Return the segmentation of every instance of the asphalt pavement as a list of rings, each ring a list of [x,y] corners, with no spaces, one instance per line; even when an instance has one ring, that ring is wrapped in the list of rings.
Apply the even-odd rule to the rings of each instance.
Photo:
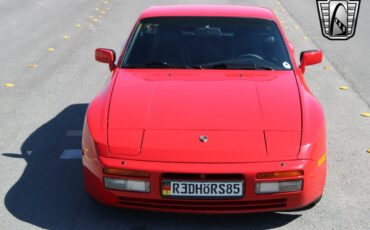
[[[370,152],[370,117],[360,116],[369,111],[370,95],[370,30],[369,1],[362,1],[357,31],[355,37],[348,41],[328,41],[321,33],[315,1],[295,0],[190,1],[140,0],[133,1],[115,0],[62,0],[16,0],[10,1],[0,0],[0,120],[0,229],[129,229],[133,230],[152,229],[370,229]],[[102,87],[109,77],[108,66],[94,62],[94,50],[98,47],[111,48],[120,52],[140,12],[151,5],[186,4],[197,3],[256,5],[272,8],[279,17],[290,41],[294,45],[297,58],[302,50],[323,49],[325,58],[322,64],[306,68],[306,79],[311,89],[325,108],[328,134],[328,176],[324,197],[317,206],[307,211],[259,214],[214,216],[210,215],[185,215],[137,211],[103,206],[90,199],[83,191],[80,153],[81,129],[87,105]]]

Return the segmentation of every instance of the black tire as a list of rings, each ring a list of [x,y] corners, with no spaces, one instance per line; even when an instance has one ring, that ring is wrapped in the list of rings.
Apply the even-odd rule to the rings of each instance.
[[[309,204],[308,205],[301,208],[296,209],[288,210],[288,212],[295,212],[308,210],[312,208],[318,203],[319,203],[322,198],[323,195],[322,195],[313,202]]]

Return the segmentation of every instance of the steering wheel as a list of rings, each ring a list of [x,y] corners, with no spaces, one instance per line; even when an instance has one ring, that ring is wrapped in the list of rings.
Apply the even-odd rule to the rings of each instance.
[[[246,53],[238,56],[237,55],[238,60],[240,58],[246,58],[250,57],[255,58],[262,60],[263,60],[265,59],[260,56],[256,54],[248,53]]]

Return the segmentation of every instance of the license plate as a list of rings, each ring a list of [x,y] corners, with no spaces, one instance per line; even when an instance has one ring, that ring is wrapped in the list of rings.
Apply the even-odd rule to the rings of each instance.
[[[244,193],[244,181],[213,182],[207,181],[209,182],[189,181],[175,181],[163,180],[162,183],[162,195],[169,197],[179,197],[202,198],[235,198],[242,197]]]

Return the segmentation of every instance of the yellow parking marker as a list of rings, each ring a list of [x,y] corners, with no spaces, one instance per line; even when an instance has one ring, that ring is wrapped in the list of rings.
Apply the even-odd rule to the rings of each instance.
[[[100,11],[100,9],[99,8],[95,8],[96,11]]]
[[[100,19],[96,18],[91,19],[95,22],[96,22]]]
[[[75,27],[76,28],[81,28],[81,25],[80,24],[76,24]]]
[[[101,9],[100,14],[106,14],[106,11],[102,10]]]
[[[363,117],[370,117],[370,112],[365,112],[360,115]]]
[[[293,27],[298,30],[299,28],[300,30],[300,26],[296,25]]]
[[[348,90],[350,88],[347,86],[342,86],[338,88],[341,90]]]
[[[12,83],[5,83],[4,86],[5,87],[9,88],[14,87],[14,84]]]
[[[367,153],[370,153],[370,149],[367,149]]]
[[[65,35],[62,37],[66,40],[70,39],[71,37],[69,35]]]
[[[109,4],[109,1],[104,1],[104,4]]]
[[[308,38],[309,37],[305,36],[301,39],[306,40],[308,40]]]
[[[38,65],[36,64],[29,64],[27,67],[30,69],[34,69],[38,67]]]
[[[54,52],[55,50],[55,48],[48,48],[49,53],[50,52]]]
[[[329,66],[324,66],[324,70],[329,70],[327,71],[333,70],[333,67]]]

